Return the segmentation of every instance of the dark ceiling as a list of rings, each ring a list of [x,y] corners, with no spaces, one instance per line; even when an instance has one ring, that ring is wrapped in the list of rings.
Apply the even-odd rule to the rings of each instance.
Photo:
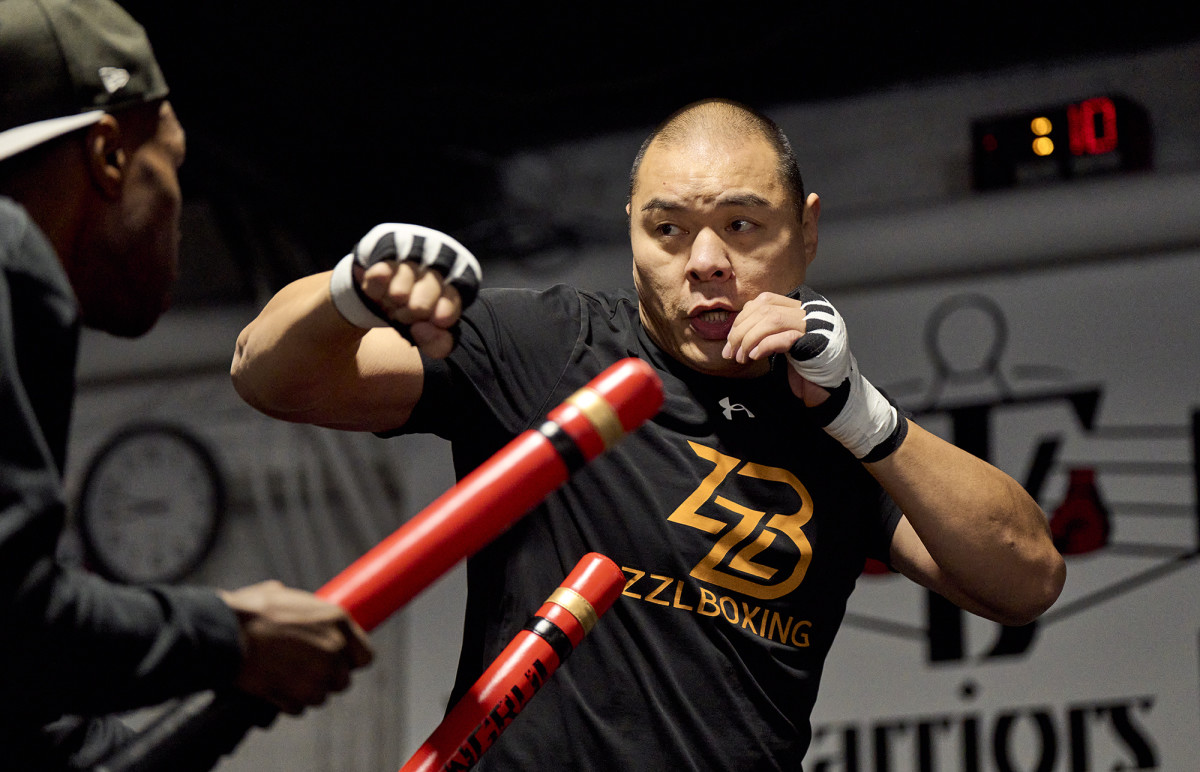
[[[692,99],[724,95],[762,107],[849,95],[929,78],[1157,47],[1200,37],[1200,13],[1191,2],[1026,4],[1018,12],[985,3],[949,3],[935,12],[911,3],[889,3],[881,11],[866,3],[794,3],[770,5],[643,2],[635,5],[595,3],[406,3],[352,0],[317,5],[256,0],[124,0],[125,7],[146,26],[173,91],[172,101],[189,132],[189,161],[184,170],[185,189],[237,208],[226,219],[270,220],[291,230],[315,255],[335,254],[377,221],[402,218],[455,232],[487,216],[496,199],[496,161],[516,150],[559,140],[646,127]]]

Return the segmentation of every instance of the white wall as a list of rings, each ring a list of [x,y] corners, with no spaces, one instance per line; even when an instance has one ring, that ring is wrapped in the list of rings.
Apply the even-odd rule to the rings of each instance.
[[[911,407],[933,413],[918,420],[953,438],[952,411],[974,403],[990,411],[992,460],[1024,483],[1029,477],[1038,444],[1049,437],[1061,440],[1038,499],[1050,514],[1063,502],[1069,469],[1092,468],[1112,526],[1111,542],[1102,550],[1068,557],[1068,581],[1060,601],[1039,622],[1031,645],[1010,656],[987,656],[1001,630],[980,620],[965,620],[962,657],[933,661],[924,593],[897,577],[864,576],[833,654],[814,721],[829,732],[815,745],[809,761],[828,760],[827,770],[850,770],[842,743],[847,729],[856,732],[860,769],[875,769],[884,754],[871,745],[875,731],[886,730],[892,770],[958,769],[968,720],[978,723],[978,769],[1191,769],[1200,750],[1200,679],[1197,668],[1200,601],[1194,590],[1200,577],[1200,539],[1193,418],[1200,406],[1200,342],[1193,294],[1200,284],[1200,249],[1107,262],[847,293],[838,301],[852,329],[864,331],[854,344],[864,370]],[[994,318],[980,313],[981,305],[967,305],[942,329],[944,341],[932,349],[922,345],[940,304],[969,296],[987,298],[999,310],[1007,335],[994,373],[968,372],[981,359],[962,343],[974,338],[976,354],[995,340]],[[1093,425],[1085,425],[1070,404],[1071,395],[1093,390],[1101,396]],[[921,723],[931,727],[936,765],[924,768],[917,763]],[[1151,750],[1154,766],[1137,766],[1134,748],[1140,740]],[[1049,721],[1045,737],[1034,730],[1039,716]],[[952,366],[940,377],[935,356]],[[976,333],[959,339],[963,326]]]
[[[1192,298],[1200,284],[1200,90],[1200,45],[1140,55],[927,84],[827,103],[771,108],[797,146],[808,185],[823,196],[821,247],[809,280],[841,308],[865,373],[911,408],[934,410],[973,400],[992,407],[992,459],[1022,482],[1029,473],[1033,449],[1044,435],[1061,435],[1060,452],[1045,482],[1041,503],[1050,512],[1061,501],[1066,468],[1091,465],[1113,510],[1114,546],[1070,561],[1067,591],[1025,652],[1000,660],[984,656],[996,632],[989,624],[965,622],[962,659],[929,662],[922,593],[895,578],[864,577],[831,660],[815,720],[822,730],[809,761],[824,770],[880,769],[869,744],[876,733],[891,739],[891,770],[965,770],[958,757],[972,719],[979,728],[980,770],[1135,768],[1129,737],[1113,729],[1127,715],[1162,770],[1190,769],[1200,735],[1196,574],[1196,493],[1189,421],[1200,402],[1200,315]],[[227,586],[273,575],[313,589],[367,544],[416,512],[452,483],[445,446],[426,437],[384,441],[276,424],[241,405],[223,376],[237,331],[255,312],[241,308],[170,314],[150,336],[134,343],[89,335],[84,348],[70,481],[75,486],[97,442],[128,421],[156,415],[186,424],[216,447],[239,494],[224,539],[195,579]],[[397,768],[440,720],[457,652],[463,577],[457,570],[375,633],[381,660],[327,707],[253,735],[223,769],[377,770]],[[1118,91],[1141,101],[1155,122],[1158,164],[1154,174],[1083,181],[986,195],[969,193],[966,148],[970,118]],[[597,236],[593,247],[485,267],[488,284],[538,286],[562,280],[593,288],[629,284],[629,257],[624,242],[625,173],[644,131],[549,148],[511,159],[507,205]],[[996,378],[949,377],[939,392],[925,337],[941,303],[979,294],[1000,309],[1008,337]],[[947,334],[945,358],[967,362],[994,340],[994,320],[969,305]],[[352,479],[320,472],[341,460],[383,468],[398,490],[351,502]],[[1061,396],[1089,387],[1103,393],[1094,426],[1082,427]],[[312,486],[318,478],[330,496],[289,499],[265,495],[268,486]],[[916,762],[922,731],[933,737],[934,764]],[[852,766],[841,743],[848,730],[858,740],[859,767]],[[945,412],[921,418],[944,435],[953,428]],[[1050,767],[1047,735],[1037,735],[1041,715],[1058,745]],[[993,751],[993,738],[1010,739],[1011,757]]]

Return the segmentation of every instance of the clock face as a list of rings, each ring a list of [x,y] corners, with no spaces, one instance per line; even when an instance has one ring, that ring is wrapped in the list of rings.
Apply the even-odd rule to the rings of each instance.
[[[95,454],[85,478],[78,508],[79,524],[86,554],[95,569],[111,579],[128,583],[170,582],[178,580],[196,568],[212,548],[223,513],[225,493],[216,462],[204,443],[183,428],[167,425],[139,425],[120,431]]]

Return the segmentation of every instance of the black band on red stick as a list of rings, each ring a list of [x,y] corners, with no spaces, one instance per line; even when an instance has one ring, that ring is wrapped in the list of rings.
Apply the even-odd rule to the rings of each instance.
[[[560,457],[571,474],[586,465],[586,458],[573,437],[554,421],[547,420],[537,429],[549,442]]]
[[[534,616],[526,625],[524,629],[531,632],[547,641],[551,646],[558,657],[560,663],[566,660],[573,650],[573,645],[565,632],[553,622],[543,616]]]

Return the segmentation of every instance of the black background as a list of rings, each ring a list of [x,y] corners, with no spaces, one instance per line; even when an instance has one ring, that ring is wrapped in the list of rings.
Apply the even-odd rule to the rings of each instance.
[[[268,221],[288,230],[322,267],[376,222],[403,219],[457,233],[495,214],[497,163],[516,150],[621,130],[645,129],[692,99],[721,95],[762,107],[836,98],[934,78],[1143,50],[1200,37],[1200,14],[1193,3],[1033,3],[1016,6],[978,2],[939,5],[832,3],[642,3],[480,4],[347,1],[321,4],[226,0],[187,3],[168,0],[125,0],[124,6],[146,26],[173,91],[172,100],[189,133],[189,160],[182,174],[186,192],[215,201],[229,240],[246,248],[255,223]],[[266,280],[273,285],[314,267],[302,262],[272,267]],[[501,234],[492,245],[497,256],[512,248]]]

